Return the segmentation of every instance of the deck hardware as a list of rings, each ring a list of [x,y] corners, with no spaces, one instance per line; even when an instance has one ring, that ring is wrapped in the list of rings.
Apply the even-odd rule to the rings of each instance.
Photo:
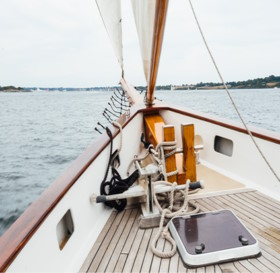
[[[233,141],[229,139],[225,138],[221,136],[217,136],[216,134],[214,141],[214,150],[217,152],[227,156],[231,157],[233,153]]]
[[[248,245],[249,242],[247,238],[241,235],[239,236],[239,240],[242,244],[242,245],[246,246],[244,245]]]
[[[216,213],[210,212],[204,212],[192,215],[188,219],[181,216],[173,217],[170,222],[169,229],[176,243],[184,264],[191,267],[198,267],[223,262],[228,262],[234,260],[251,257],[257,257],[260,253],[260,249],[258,241],[240,221],[231,210],[220,210]]]
[[[74,231],[74,225],[71,211],[69,208],[57,225],[56,229],[57,239],[60,250],[62,250],[65,246],[68,241],[72,235]]]
[[[196,254],[201,254],[205,248],[205,246],[203,243],[195,247],[195,250]]]

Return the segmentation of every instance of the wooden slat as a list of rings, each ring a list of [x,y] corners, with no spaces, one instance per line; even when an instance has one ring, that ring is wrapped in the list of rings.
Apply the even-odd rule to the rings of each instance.
[[[196,164],[194,150],[194,125],[192,124],[187,124],[185,125],[181,125],[181,129],[183,148],[183,169],[186,173],[186,179],[190,179],[190,181],[195,181],[197,180],[196,173]]]
[[[152,231],[151,237],[149,242],[149,246],[145,255],[142,266],[141,271],[142,273],[146,273],[151,272],[151,269],[150,269],[154,254],[153,256],[153,254],[150,248],[150,245],[151,241],[157,233],[158,232],[158,228],[153,228]]]
[[[97,240],[98,244],[95,244],[98,248],[94,257],[92,264],[98,263],[98,272],[130,272],[185,272],[183,273],[219,272],[280,272],[280,243],[278,223],[269,215],[266,206],[265,211],[261,211],[260,201],[255,200],[255,194],[251,192],[244,192],[242,193],[236,193],[223,196],[214,196],[202,199],[194,200],[200,207],[202,211],[210,211],[222,209],[231,209],[245,225],[256,237],[259,241],[262,253],[261,257],[254,258],[203,267],[199,267],[195,269],[186,268],[183,263],[178,253],[170,259],[162,259],[154,256],[150,249],[150,242],[157,232],[157,228],[152,229],[140,230],[135,219],[138,214],[138,210],[133,209],[129,217],[125,216],[130,212],[124,212],[122,219],[125,223],[120,222],[120,217],[119,215],[111,220],[111,226],[107,231],[107,235],[104,237],[105,232],[101,231],[101,236]],[[169,249],[170,245],[161,239],[158,244],[158,249]],[[122,232],[117,232],[118,227],[124,231]],[[246,198],[248,198],[248,207],[246,207]],[[107,262],[109,261],[107,268],[103,267]],[[112,238],[111,232],[115,234]],[[258,203],[255,207],[252,204]],[[269,204],[273,207],[274,203]],[[104,259],[101,262],[100,258]]]
[[[138,230],[138,222],[139,221],[135,220],[132,227],[130,232],[128,236],[125,244],[121,252],[121,253],[128,254],[130,253],[130,250],[135,238],[136,234]],[[139,210],[137,215],[136,217],[137,219],[139,215],[140,215]]]
[[[151,237],[152,229],[146,229],[141,243],[138,252],[137,257],[135,260],[133,267],[132,272],[136,273],[140,272],[142,267],[143,261],[145,257],[145,255],[149,247],[150,237]]]
[[[132,270],[135,260],[137,256],[137,255],[141,242],[142,241],[145,230],[141,229],[138,229],[137,232],[135,239],[133,243],[130,251],[129,252],[127,259],[127,261],[124,267],[123,272],[132,272]]]
[[[167,142],[171,141],[175,141],[175,130],[174,126],[168,125],[164,126],[163,127],[163,140]],[[176,165],[176,161],[175,154],[174,154],[169,157],[166,158],[165,163],[166,171],[167,173],[172,172],[177,170]],[[175,175],[170,176],[166,179],[170,182],[173,182],[178,181],[176,173]],[[167,154],[171,151],[165,151],[165,154]]]
[[[128,255],[126,254],[120,254],[120,256],[117,263],[114,271],[112,272],[120,273],[118,272],[123,272],[123,269]]]
[[[172,258],[171,256],[169,267],[169,271],[167,272],[177,272],[178,270],[178,264],[180,257],[179,259],[179,255],[178,250],[175,255]]]
[[[240,193],[239,198],[252,204],[263,211],[263,213],[264,211],[269,218],[270,214],[271,216],[276,217],[279,219],[280,217],[280,210],[276,207],[270,204],[265,203],[263,199],[257,198],[254,196],[250,194],[246,194],[246,195],[241,194]]]
[[[93,259],[107,234],[111,226],[115,219],[117,214],[116,211],[113,211],[110,216],[102,230],[97,239],[95,243],[89,253],[86,260],[84,261],[83,265],[80,270],[80,272],[84,272],[88,271]]]
[[[164,260],[162,257],[161,261],[160,268],[159,272],[163,273],[167,273],[169,271],[170,259],[165,258]],[[170,251],[172,246],[171,245],[168,241],[165,241],[164,248],[164,252]]]
[[[107,249],[106,250],[101,262],[98,267],[97,272],[106,272],[106,269],[109,262],[113,254],[115,249],[118,251],[116,247],[117,244],[124,230],[128,220],[131,213],[131,210],[127,209],[129,210],[125,210],[122,220],[118,226],[110,243]]]
[[[178,264],[178,273],[186,273],[187,271],[191,273],[192,273],[192,271],[194,272],[193,273],[197,272],[196,271],[195,269],[193,270],[189,270],[191,269],[187,270],[183,263],[182,259],[180,258],[179,257]]]
[[[268,207],[268,208],[277,212],[279,212],[280,208],[280,204],[273,199],[265,196],[261,194],[258,192],[254,192],[254,194],[250,194],[254,197],[255,197],[255,201],[260,203],[264,206]]]
[[[223,264],[219,264],[220,269],[221,267],[222,272],[233,272],[231,273],[235,272],[239,272],[237,268],[235,267],[233,263],[221,263]]]
[[[268,222],[280,228],[279,217],[276,217],[272,215],[269,211],[267,212],[265,211],[254,203],[254,204],[248,201],[250,200],[245,200],[239,196],[231,195],[233,196],[229,196],[241,205],[247,206],[245,207],[248,208],[252,209],[253,212],[258,214],[260,218],[266,218]]]
[[[215,265],[215,272],[218,273],[222,273],[221,268],[220,269],[219,265]]]
[[[239,272],[245,273],[249,273],[252,271],[250,271],[240,263],[238,262],[234,262],[234,266],[236,267]]]
[[[111,241],[117,229],[118,225],[119,225],[124,214],[124,212],[120,212],[122,213],[118,213],[116,218],[111,227],[109,230],[107,235],[103,241],[102,245],[100,246],[96,255],[89,269],[89,272],[96,272],[99,265],[102,260],[106,250],[110,244]]]
[[[146,138],[154,147],[155,148],[159,143],[163,141],[162,132],[162,128],[165,124],[162,118],[159,114],[154,114],[152,115],[146,115],[144,118],[145,130],[145,134]]]
[[[128,237],[128,234],[130,234],[131,229],[134,222],[137,222],[136,217],[138,214],[138,209],[133,209],[125,228],[115,248],[118,251],[114,251],[113,253],[106,269],[107,272],[114,272],[114,268],[115,268],[117,263],[119,259],[120,253],[122,251],[123,247],[125,244]]]
[[[151,270],[149,271],[154,272],[158,272],[160,267],[161,262],[161,258],[154,255],[153,258],[151,266]],[[165,240],[164,240],[160,238],[157,243],[156,247],[159,251],[163,251],[164,247]]]
[[[205,267],[205,272],[208,273],[215,273],[215,266],[214,265],[210,265]]]

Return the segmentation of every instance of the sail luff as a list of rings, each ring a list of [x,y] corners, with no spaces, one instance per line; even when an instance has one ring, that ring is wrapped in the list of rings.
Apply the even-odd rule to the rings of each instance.
[[[154,20],[155,12],[156,0],[131,0],[132,7],[138,36],[139,40],[139,43],[141,51],[144,72],[147,84],[148,84],[149,78],[150,66],[152,46],[153,34]]]
[[[146,103],[148,105],[152,105],[154,100],[154,94],[157,76],[160,58],[163,39],[166,19],[168,4],[169,0],[157,0],[156,2],[155,17],[153,35],[153,43],[152,48],[150,68],[149,81],[147,90]]]

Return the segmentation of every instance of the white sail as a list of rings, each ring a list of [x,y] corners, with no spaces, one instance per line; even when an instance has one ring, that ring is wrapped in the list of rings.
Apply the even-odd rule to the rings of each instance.
[[[123,72],[123,52],[122,47],[123,49],[122,42],[122,25],[121,20],[122,22],[121,11],[121,0],[96,0],[96,2],[104,24],[112,44],[117,58],[119,63],[122,70]]]
[[[153,34],[156,0],[131,0],[135,21],[138,34],[141,51],[143,63],[144,71],[147,83],[148,83],[150,70],[151,52],[152,48]]]

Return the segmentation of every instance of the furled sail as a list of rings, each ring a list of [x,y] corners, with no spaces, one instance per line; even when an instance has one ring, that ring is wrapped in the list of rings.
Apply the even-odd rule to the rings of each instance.
[[[140,44],[141,49],[145,75],[148,87],[146,94],[146,105],[152,105],[154,100],[154,94],[160,58],[163,39],[168,5],[169,0],[131,0]]]
[[[155,12],[156,0],[131,0],[135,21],[136,26],[138,34],[140,47],[142,56],[144,72],[146,78],[147,84],[149,80],[150,67],[153,38],[153,32],[155,17]]]
[[[97,5],[106,29],[112,44],[117,58],[123,73],[123,66],[122,35],[122,25],[121,20],[122,22],[121,11],[121,0],[96,0]]]

